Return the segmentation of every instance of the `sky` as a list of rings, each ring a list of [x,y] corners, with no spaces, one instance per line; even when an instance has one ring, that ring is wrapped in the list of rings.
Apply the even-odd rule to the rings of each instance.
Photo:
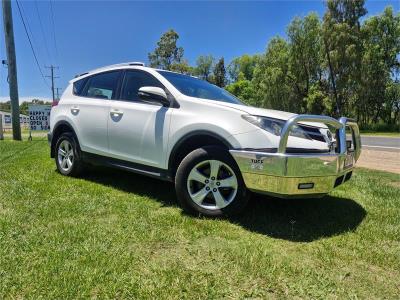
[[[147,54],[153,51],[161,35],[169,29],[174,29],[180,36],[178,46],[184,47],[184,56],[193,66],[199,55],[211,54],[217,58],[224,57],[227,64],[232,58],[245,54],[264,53],[268,41],[276,35],[285,37],[286,27],[295,16],[302,17],[313,11],[322,17],[325,10],[324,1],[249,1],[245,2],[235,1],[148,1],[144,2],[134,1],[62,1],[18,0],[27,29],[42,72],[45,76],[51,73],[45,66],[54,65],[60,67],[54,71],[58,77],[55,86],[63,90],[75,75],[101,66],[130,61],[148,62]],[[36,63],[15,1],[12,1],[20,102],[37,98],[46,100],[51,98],[50,79],[42,76]],[[380,14],[387,5],[392,5],[395,11],[399,11],[400,1],[375,1],[366,2],[368,16]],[[7,68],[0,65],[0,101],[8,100]],[[0,60],[6,59],[3,29],[3,25],[0,21]]]

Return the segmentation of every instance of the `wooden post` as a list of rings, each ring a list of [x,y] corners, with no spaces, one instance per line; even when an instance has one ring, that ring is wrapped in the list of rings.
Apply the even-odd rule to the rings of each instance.
[[[4,31],[7,56],[8,71],[9,83],[9,90],[11,105],[12,124],[13,136],[13,140],[21,140],[20,114],[19,109],[19,99],[18,92],[17,73],[16,58],[15,49],[12,14],[11,1],[9,0],[2,0],[3,14]]]
[[[0,114],[0,140],[3,140],[4,139],[3,132],[3,116],[4,115]]]

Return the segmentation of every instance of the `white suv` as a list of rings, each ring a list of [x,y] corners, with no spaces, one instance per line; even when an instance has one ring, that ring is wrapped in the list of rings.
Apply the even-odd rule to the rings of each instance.
[[[320,196],[328,193],[335,187],[350,179],[354,163],[359,157],[361,149],[359,131],[356,123],[345,118],[337,120],[326,116],[302,115],[247,106],[223,89],[191,76],[146,67],[141,63],[126,63],[106,67],[82,74],[71,80],[57,105],[52,108],[49,137],[51,155],[55,160],[59,172],[65,175],[76,176],[82,169],[84,162],[106,165],[174,182],[179,203],[186,212],[211,216],[239,213],[245,207],[250,191],[272,194],[280,197],[305,196]],[[346,129],[349,134],[350,139],[346,141]]]

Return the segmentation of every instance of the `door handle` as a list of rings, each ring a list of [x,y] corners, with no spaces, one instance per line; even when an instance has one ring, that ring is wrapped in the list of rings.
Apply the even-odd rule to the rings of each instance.
[[[80,111],[79,107],[77,106],[72,106],[71,109],[71,113],[75,115]]]
[[[121,116],[123,115],[123,111],[116,109],[111,109],[110,114],[112,117],[116,117]]]

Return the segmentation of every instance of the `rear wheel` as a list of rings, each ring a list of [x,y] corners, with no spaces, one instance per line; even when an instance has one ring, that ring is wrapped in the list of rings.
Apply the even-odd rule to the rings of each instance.
[[[55,157],[57,168],[60,173],[64,175],[71,176],[75,176],[79,175],[83,167],[83,163],[81,159],[81,154],[79,148],[78,142],[72,133],[67,132],[60,135],[60,136],[56,144],[56,153]]]
[[[185,211],[191,214],[202,214],[208,216],[232,215],[240,213],[246,206],[248,199],[248,194],[240,172],[234,160],[226,150],[220,147],[212,146],[208,146],[193,151],[183,159],[177,171],[176,178],[176,188],[178,200]]]

